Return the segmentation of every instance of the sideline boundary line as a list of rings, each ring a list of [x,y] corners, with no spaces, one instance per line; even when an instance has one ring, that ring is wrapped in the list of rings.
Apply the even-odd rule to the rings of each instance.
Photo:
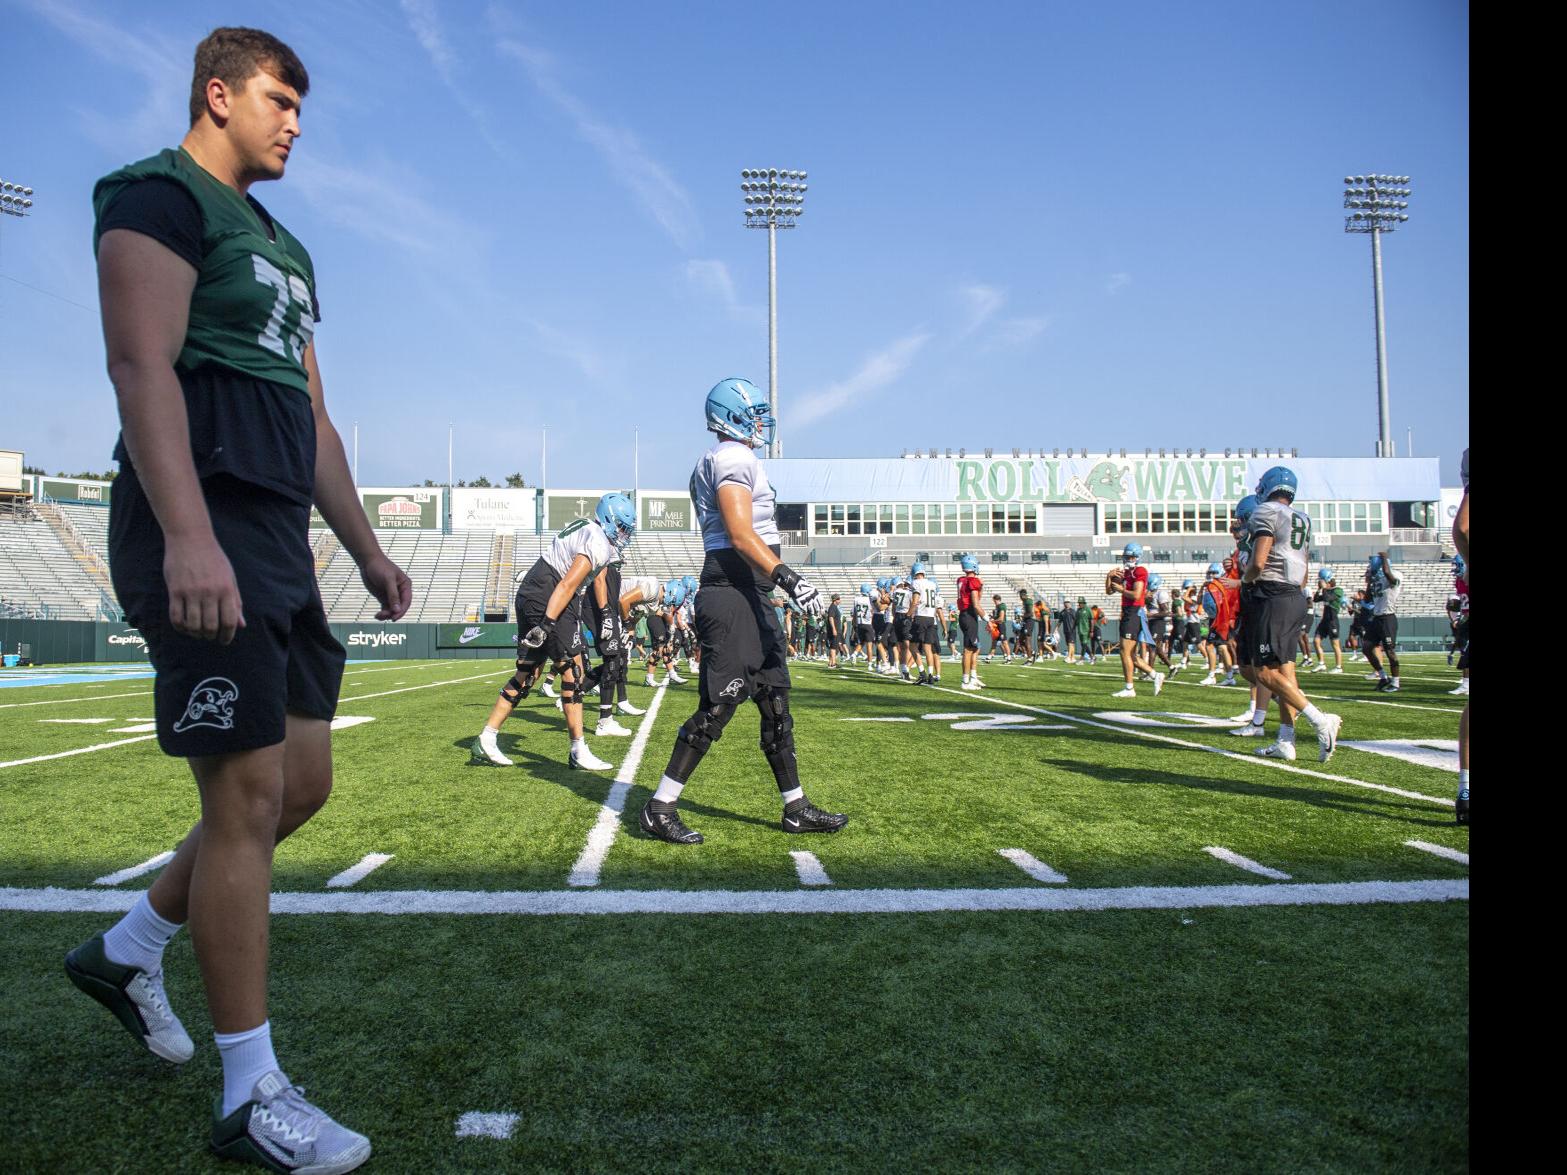
[[[592,827],[582,851],[568,876],[567,885],[574,887],[598,886],[602,869],[619,829],[622,814],[667,688],[667,676],[665,682],[657,687],[631,745]]]
[[[1469,879],[1123,888],[874,889],[844,890],[825,888],[762,891],[703,891],[657,890],[290,892],[271,895],[272,914],[315,915],[532,915],[536,916],[756,914],[898,914],[981,911],[1024,911],[1055,912],[1281,906],[1400,904],[1469,900]],[[44,913],[117,913],[127,911],[141,895],[134,891],[88,890],[49,887],[41,889],[0,888],[0,911]]]

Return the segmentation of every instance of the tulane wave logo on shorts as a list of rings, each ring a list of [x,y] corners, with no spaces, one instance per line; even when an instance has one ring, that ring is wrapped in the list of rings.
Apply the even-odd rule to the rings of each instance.
[[[233,707],[239,695],[238,687],[228,679],[220,677],[210,677],[200,682],[193,690],[187,703],[184,714],[173,726],[174,733],[182,733],[198,726],[221,730],[232,730],[234,723]]]

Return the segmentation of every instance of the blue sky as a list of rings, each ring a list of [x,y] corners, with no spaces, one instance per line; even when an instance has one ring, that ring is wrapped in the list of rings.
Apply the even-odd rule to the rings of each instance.
[[[680,487],[705,444],[700,402],[719,377],[767,379],[766,234],[742,227],[741,167],[806,168],[811,184],[800,228],[779,235],[781,432],[787,456],[894,456],[906,447],[1295,446],[1308,455],[1371,455],[1377,424],[1369,242],[1342,232],[1342,177],[1369,170],[1412,175],[1411,222],[1383,241],[1393,423],[1399,454],[1440,455],[1447,484],[1468,441],[1468,5],[1451,3],[1314,4],[798,3],[779,11],[732,3],[492,3],[443,0],[202,3],[0,0],[0,62],[13,98],[0,151],[0,175],[35,186],[35,215],[0,222],[0,443],[51,469],[107,468],[117,424],[103,362],[90,243],[92,181],[183,136],[193,46],[216,22],[262,26],[294,46],[313,78],[286,179],[252,190],[313,252],[324,317],[316,336],[331,411],[346,438],[359,421],[361,483],[391,485],[446,477],[446,422],[456,423],[456,477],[539,476],[541,428],[548,427],[550,485],[630,484],[633,429],[640,429],[640,484]]]

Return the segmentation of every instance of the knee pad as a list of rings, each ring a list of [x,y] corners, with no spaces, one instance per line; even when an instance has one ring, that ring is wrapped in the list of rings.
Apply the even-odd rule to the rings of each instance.
[[[512,708],[516,707],[527,694],[532,682],[525,682],[515,675],[501,688],[500,695]]]
[[[719,703],[704,709],[700,708],[682,725],[677,734],[677,741],[684,743],[699,755],[704,754],[721,736],[724,728],[733,717],[734,707],[727,703]]]
[[[787,689],[769,688],[761,692],[755,699],[761,714],[760,746],[765,756],[771,758],[777,755],[793,753],[794,747],[792,732],[794,723],[790,712]]]

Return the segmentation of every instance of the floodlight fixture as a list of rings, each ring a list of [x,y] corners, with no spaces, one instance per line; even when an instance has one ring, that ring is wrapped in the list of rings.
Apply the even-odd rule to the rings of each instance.
[[[747,168],[741,170],[745,227],[768,230],[769,378],[769,403],[776,420],[778,412],[776,280],[777,260],[776,230],[794,228],[804,211],[807,172],[802,170],[771,168]],[[774,437],[766,456],[782,457],[781,440],[775,425]]]
[[[1355,210],[1345,218],[1344,232],[1370,235],[1371,239],[1378,390],[1378,436],[1375,453],[1380,457],[1394,455],[1390,416],[1380,237],[1383,233],[1392,231],[1409,220],[1408,213],[1411,176],[1372,174],[1345,178],[1344,208]]]
[[[0,213],[20,218],[30,215],[34,202],[31,198],[35,192],[31,186],[13,181],[0,178]]]

